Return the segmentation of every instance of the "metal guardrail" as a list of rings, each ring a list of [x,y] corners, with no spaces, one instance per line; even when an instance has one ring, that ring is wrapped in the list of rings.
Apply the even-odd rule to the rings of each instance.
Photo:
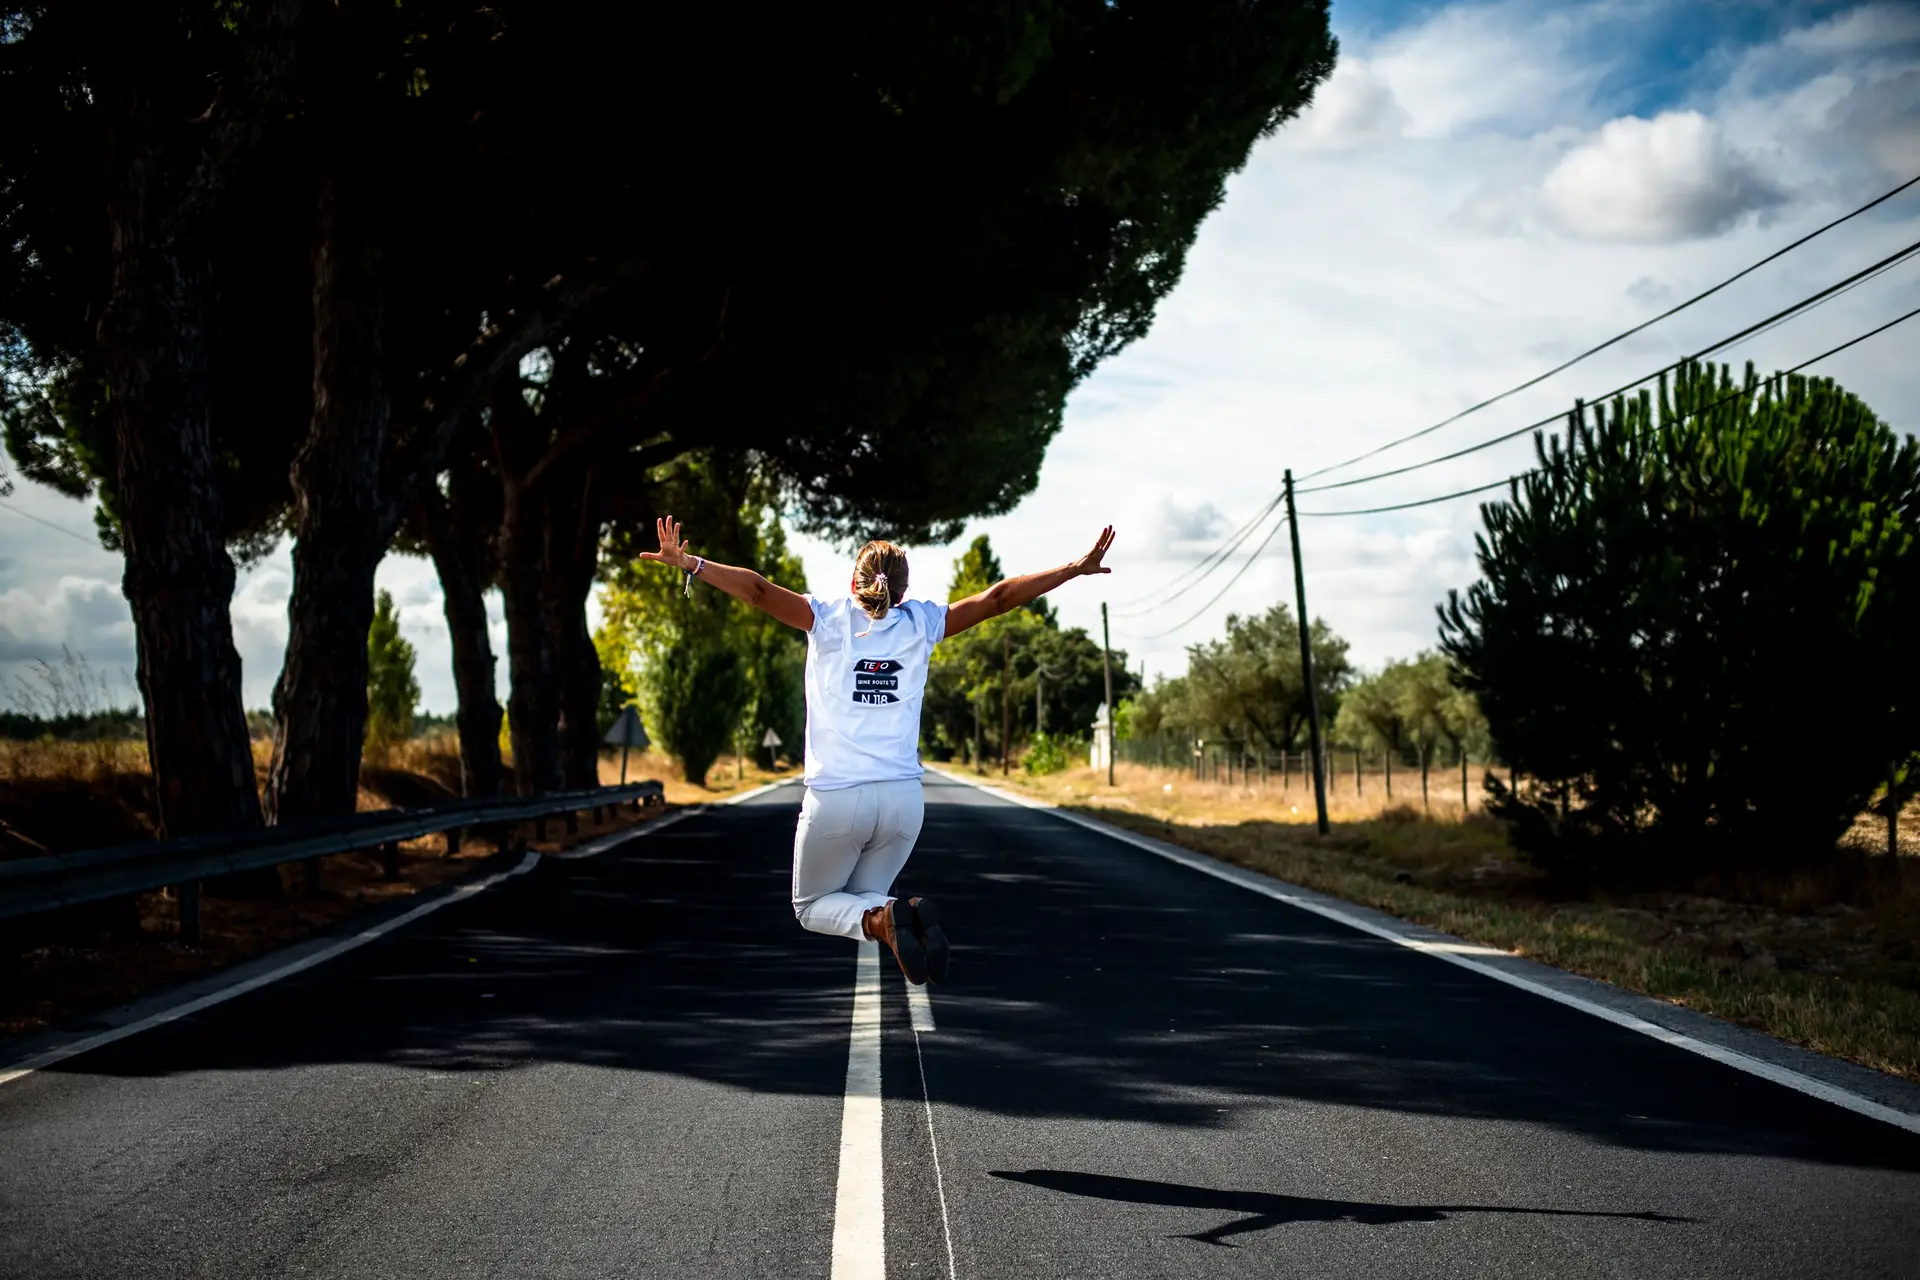
[[[533,820],[624,803],[658,803],[664,800],[663,786],[655,780],[627,785],[517,797],[454,801],[429,807],[383,811],[241,831],[109,847],[0,862],[0,919],[17,918],[147,892],[171,885],[181,885],[181,935],[188,939],[198,931],[198,881],[233,873],[299,861],[313,866],[321,856],[380,849],[386,858],[388,875],[396,875],[399,842],[446,831],[450,851],[457,849],[464,827]]]

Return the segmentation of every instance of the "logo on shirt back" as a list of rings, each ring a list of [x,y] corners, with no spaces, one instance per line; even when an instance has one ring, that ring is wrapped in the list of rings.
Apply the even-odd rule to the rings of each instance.
[[[895,660],[887,659],[878,660],[864,659],[854,662],[854,683],[853,702],[860,704],[885,704],[898,702],[899,674],[903,664]]]

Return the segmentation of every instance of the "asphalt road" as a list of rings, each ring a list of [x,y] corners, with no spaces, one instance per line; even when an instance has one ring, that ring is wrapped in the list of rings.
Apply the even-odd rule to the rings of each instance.
[[[956,944],[953,981],[930,996],[937,1029],[916,1038],[897,969],[881,979],[885,1275],[919,1277],[961,1277],[1440,1276],[1920,1276],[1920,1138],[946,781],[928,778],[928,825],[901,887],[939,895]],[[0,1087],[0,1277],[827,1276],[832,1262],[856,947],[800,932],[785,902],[795,788],[691,818],[591,860],[550,864],[328,965]]]

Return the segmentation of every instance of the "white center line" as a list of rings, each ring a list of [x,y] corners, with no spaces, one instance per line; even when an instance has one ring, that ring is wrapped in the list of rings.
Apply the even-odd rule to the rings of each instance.
[[[931,1155],[933,1162],[947,1258],[949,1280],[957,1280],[957,1272],[941,1167],[919,1029],[916,1024],[914,1036],[917,1062],[922,1086]],[[931,1030],[931,1016],[924,990],[909,986],[910,1006],[914,1005],[912,994],[918,992],[919,998],[918,1005],[928,1006],[928,1029]]]
[[[882,1146],[881,1043],[880,970],[878,944],[869,940],[859,943],[844,1100],[831,1266],[832,1280],[883,1280],[885,1273],[885,1233]]]
[[[927,990],[924,986],[907,984],[908,1004],[912,1028],[915,1034],[937,1030]]]

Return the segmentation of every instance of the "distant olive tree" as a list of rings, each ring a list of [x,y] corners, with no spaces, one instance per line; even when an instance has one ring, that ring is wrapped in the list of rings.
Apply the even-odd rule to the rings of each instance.
[[[1657,393],[1570,415],[1566,444],[1537,442],[1539,468],[1513,485],[1509,500],[1486,504],[1477,554],[1483,580],[1441,607],[1442,645],[1484,711],[1500,755],[1528,778],[1519,795],[1497,790],[1494,808],[1512,820],[1521,846],[1568,867],[1656,866],[1817,856],[1828,848],[1920,742],[1920,691],[1910,677],[1912,646],[1920,630],[1920,448],[1831,381],[1791,377],[1734,381],[1726,368],[1687,366]]]

